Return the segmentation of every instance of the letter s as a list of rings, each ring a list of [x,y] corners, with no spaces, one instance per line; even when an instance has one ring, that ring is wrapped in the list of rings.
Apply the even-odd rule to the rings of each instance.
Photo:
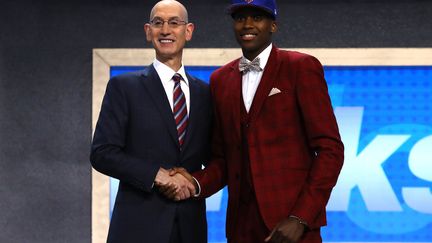
[[[432,182],[432,158],[431,154],[432,144],[432,135],[422,139],[415,144],[410,152],[408,160],[408,164],[411,171],[414,175],[421,179]],[[431,188],[427,187],[404,187],[402,190],[402,194],[408,206],[412,208],[417,211],[424,213],[432,214],[432,195]]]

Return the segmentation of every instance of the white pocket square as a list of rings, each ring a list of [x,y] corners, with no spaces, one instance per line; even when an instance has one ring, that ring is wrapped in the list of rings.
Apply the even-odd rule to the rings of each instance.
[[[281,93],[281,92],[282,91],[277,88],[272,88],[268,96],[271,96],[276,94]]]

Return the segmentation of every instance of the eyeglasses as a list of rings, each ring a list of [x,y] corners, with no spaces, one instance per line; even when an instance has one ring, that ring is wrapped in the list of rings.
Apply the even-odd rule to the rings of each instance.
[[[152,19],[154,20],[149,21],[150,25],[155,28],[162,28],[165,22],[167,22],[169,27],[172,28],[176,28],[180,26],[180,25],[184,25],[188,24],[188,22],[181,20],[177,19],[163,20],[158,18]]]

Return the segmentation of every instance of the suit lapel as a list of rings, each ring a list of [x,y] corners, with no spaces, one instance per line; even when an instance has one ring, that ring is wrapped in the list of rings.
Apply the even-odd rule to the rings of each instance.
[[[254,97],[252,105],[249,114],[250,114],[250,118],[253,122],[261,110],[263,104],[269,93],[275,81],[278,77],[277,76],[280,65],[280,62],[278,56],[278,52],[277,48],[273,46],[272,50],[267,63],[262,77]]]
[[[186,74],[189,82],[189,86],[190,98],[189,100],[190,104],[190,108],[188,122],[185,140],[183,146],[183,148],[187,148],[187,147],[191,140],[192,134],[193,136],[194,129],[197,124],[198,110],[200,103],[200,96],[198,88],[197,80],[188,74]]]
[[[142,79],[143,83],[151,97],[155,105],[159,111],[168,129],[169,133],[176,144],[179,146],[178,137],[174,118],[168,99],[166,98],[166,94],[161,81],[156,71],[152,65],[151,65],[145,69],[142,74],[144,78]]]
[[[240,141],[241,137],[240,122],[240,118],[241,114],[240,113],[241,103],[241,91],[242,75],[238,68],[239,60],[241,59],[238,59],[231,67],[231,72],[227,81],[225,82],[230,86],[228,90],[230,90],[230,93],[228,95],[228,99],[232,102],[228,102],[230,105],[231,112],[233,116],[232,115],[233,120],[231,121],[235,126],[235,133]]]

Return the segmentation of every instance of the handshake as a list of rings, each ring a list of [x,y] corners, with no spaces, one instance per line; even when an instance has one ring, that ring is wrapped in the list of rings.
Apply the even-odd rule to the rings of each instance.
[[[184,200],[194,196],[197,194],[198,185],[194,178],[188,173],[186,169],[177,167],[169,170],[163,169],[165,168],[160,168],[157,174],[154,182],[160,192],[168,198],[177,201]]]

